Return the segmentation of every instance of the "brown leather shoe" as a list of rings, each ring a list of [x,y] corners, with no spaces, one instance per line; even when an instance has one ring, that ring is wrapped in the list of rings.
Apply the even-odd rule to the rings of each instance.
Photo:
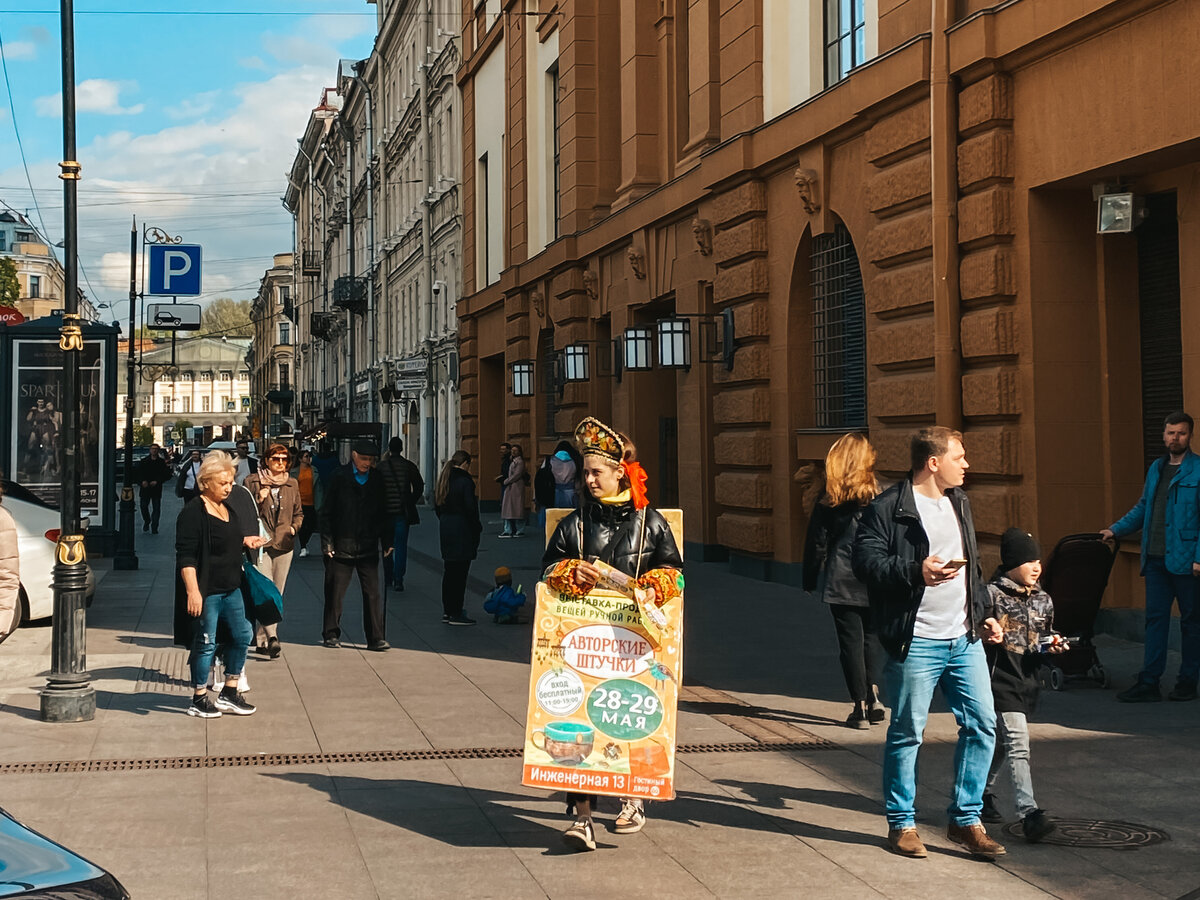
[[[915,826],[901,829],[891,829],[888,834],[888,845],[892,852],[910,858],[927,858],[927,850],[919,837]]]
[[[962,846],[974,857],[982,860],[993,861],[998,857],[1006,854],[1006,849],[1000,844],[990,838],[982,824],[977,823],[969,826],[949,825],[947,835],[949,840]]]

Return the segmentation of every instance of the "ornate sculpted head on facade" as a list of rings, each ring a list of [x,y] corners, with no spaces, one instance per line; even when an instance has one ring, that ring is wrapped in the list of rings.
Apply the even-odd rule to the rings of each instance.
[[[794,172],[794,177],[802,206],[805,212],[811,215],[819,211],[821,207],[818,185],[818,176],[815,170],[800,166]]]
[[[692,230],[699,252],[704,256],[711,256],[713,249],[713,229],[710,221],[698,217],[693,219],[691,224]]]
[[[539,289],[535,289],[529,292],[529,298],[537,316],[542,319],[545,314],[545,300],[543,292]]]
[[[646,278],[645,258],[644,254],[640,249],[631,244],[627,251],[627,256],[629,264],[635,278],[640,280]]]
[[[598,278],[594,270],[589,267],[584,269],[582,278],[585,291],[590,300],[596,300],[598,296]]]

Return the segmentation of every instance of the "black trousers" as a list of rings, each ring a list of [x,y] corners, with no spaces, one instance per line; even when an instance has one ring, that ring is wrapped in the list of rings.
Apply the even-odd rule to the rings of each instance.
[[[317,512],[314,506],[302,506],[303,520],[297,536],[297,539],[300,549],[305,548],[313,533],[315,533],[317,528]]]
[[[882,648],[875,633],[869,607],[829,604],[834,619],[839,647],[839,656],[845,681],[852,701],[859,702],[872,700],[871,685],[878,684],[882,668]]]
[[[368,645],[385,640],[385,615],[384,600],[380,588],[378,555],[354,559],[341,559],[325,557],[323,638],[339,638],[341,634],[340,623],[343,599],[353,574],[357,572],[363,600],[363,619]]]
[[[442,587],[442,594],[443,610],[446,615],[453,617],[463,615],[466,587],[471,560],[459,561],[445,560]]]
[[[162,491],[162,485],[155,487],[140,488],[140,508],[144,526],[148,524],[156,532],[159,526]]]

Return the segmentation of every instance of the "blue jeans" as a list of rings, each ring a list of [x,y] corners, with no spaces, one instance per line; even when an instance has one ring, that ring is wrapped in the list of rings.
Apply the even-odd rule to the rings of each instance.
[[[224,646],[224,661],[226,678],[241,676],[249,645],[253,638],[253,629],[247,617],[242,593],[239,587],[227,593],[210,595],[204,598],[202,612],[196,624],[190,660],[192,682],[198,691],[206,688],[216,650],[216,639],[219,620],[223,618],[229,627],[232,636],[230,644]]]
[[[407,520],[407,515],[403,513],[395,517],[393,525],[393,553],[391,558],[392,572],[391,584],[402,585],[407,569],[407,561],[408,541],[410,525]]]
[[[1147,556],[1144,571],[1146,594],[1144,660],[1143,669],[1139,677],[1141,682],[1157,685],[1165,670],[1173,602],[1179,602],[1182,659],[1179,672],[1179,681],[1196,683],[1200,670],[1200,605],[1197,601],[1197,577],[1191,574],[1177,575],[1167,570],[1163,557]]]
[[[914,827],[917,760],[935,687],[939,686],[960,728],[954,760],[955,778],[948,814],[952,824],[962,827],[979,823],[983,793],[993,755],[996,735],[996,722],[989,675],[982,642],[970,641],[966,635],[953,640],[933,640],[914,637],[907,657],[903,662],[891,657],[884,668],[887,690],[893,709],[887,734],[883,772],[883,796],[890,829]]]

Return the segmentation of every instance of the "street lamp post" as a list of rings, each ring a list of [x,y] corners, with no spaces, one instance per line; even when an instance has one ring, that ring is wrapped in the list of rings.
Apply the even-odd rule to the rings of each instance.
[[[118,545],[113,563],[114,570],[137,570],[139,563],[135,548],[135,515],[133,477],[134,415],[136,398],[135,345],[135,316],[137,296],[136,269],[138,235],[135,217],[131,228],[130,253],[129,324],[127,354],[126,424],[124,454],[124,474],[119,513]]]
[[[51,655],[51,671],[41,697],[41,717],[48,722],[74,722],[94,719],[96,706],[95,691],[86,668],[86,605],[87,562],[81,523],[79,453],[80,416],[79,397],[79,358],[83,348],[77,284],[77,182],[81,168],[76,157],[73,0],[61,0],[63,138],[64,160],[60,165],[64,188],[65,294],[60,346],[63,352],[63,411],[60,528],[53,574],[54,606]]]

